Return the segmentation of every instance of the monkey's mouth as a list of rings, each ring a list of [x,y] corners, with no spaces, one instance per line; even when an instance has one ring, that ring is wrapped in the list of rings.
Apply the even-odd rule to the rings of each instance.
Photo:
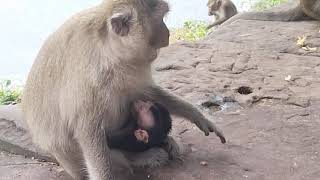
[[[210,10],[208,13],[209,16],[212,16],[213,14]]]

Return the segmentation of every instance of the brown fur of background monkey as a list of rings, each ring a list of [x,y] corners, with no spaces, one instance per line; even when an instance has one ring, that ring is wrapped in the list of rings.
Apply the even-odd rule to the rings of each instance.
[[[101,4],[81,12],[72,17],[47,39],[40,51],[29,74],[24,90],[22,101],[24,115],[35,143],[39,144],[42,148],[50,152],[73,178],[79,180],[87,179],[94,180],[113,180],[111,152],[107,145],[107,134],[112,134],[122,127],[129,114],[129,104],[139,99],[145,99],[162,104],[174,115],[185,117],[195,124],[207,135],[211,132],[215,132],[220,138],[222,143],[226,142],[222,132],[189,103],[165,91],[154,84],[151,73],[151,63],[156,59],[159,49],[168,45],[169,41],[169,31],[163,21],[163,17],[168,11],[168,4],[161,0],[104,0]],[[169,148],[172,141],[170,138],[168,142]]]
[[[273,21],[291,21],[312,20],[319,20],[320,22],[320,0],[299,0],[299,2],[295,7],[288,10],[281,11],[277,12],[271,12],[267,11],[261,12],[250,12],[239,14],[231,18],[226,22],[223,24],[225,25],[229,24],[239,19],[252,20]]]

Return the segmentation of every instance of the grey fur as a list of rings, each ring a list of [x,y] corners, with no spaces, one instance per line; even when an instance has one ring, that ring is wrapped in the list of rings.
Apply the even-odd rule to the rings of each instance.
[[[252,12],[242,13],[235,16],[231,18],[223,24],[226,25],[230,24],[233,22],[240,19],[249,20],[273,21],[293,21],[314,20],[320,20],[320,0],[300,0],[299,3],[294,3],[294,7],[293,7],[283,10],[280,8],[283,7],[291,6],[292,2],[282,5],[279,6],[280,10],[272,11],[266,10],[268,11],[256,12]]]

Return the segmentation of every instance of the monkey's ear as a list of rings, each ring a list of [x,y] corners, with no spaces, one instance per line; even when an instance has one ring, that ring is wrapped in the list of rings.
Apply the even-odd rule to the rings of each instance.
[[[124,36],[128,35],[130,28],[131,21],[132,17],[131,13],[126,12],[124,13],[115,13],[110,19],[110,24],[111,22],[112,29],[116,34],[120,36]]]
[[[219,8],[221,6],[222,2],[222,0],[217,0],[218,6]]]

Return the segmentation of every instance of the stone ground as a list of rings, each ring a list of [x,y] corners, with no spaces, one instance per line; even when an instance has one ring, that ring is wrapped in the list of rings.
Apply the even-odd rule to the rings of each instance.
[[[173,162],[167,166],[156,170],[145,172],[138,172],[136,177],[130,179],[177,180],[312,180],[320,179],[320,73],[320,27],[318,22],[271,22],[249,21],[241,20],[226,26],[222,26],[204,40],[196,43],[177,43],[163,50],[160,57],[154,64],[154,73],[156,81],[162,86],[174,93],[188,100],[200,108],[223,129],[228,140],[227,144],[223,145],[214,135],[205,137],[194,125],[175,117],[173,135],[180,143],[185,152],[185,159],[183,163]],[[51,161],[47,154],[40,151],[31,143],[30,138],[25,130],[16,106],[6,106],[0,108],[0,151],[0,180],[15,179],[21,180],[30,179],[34,180],[51,179],[69,179],[61,168],[53,163],[41,162],[33,158]],[[313,51],[304,50],[296,45],[297,36],[307,35],[306,44],[310,47],[318,47]]]

